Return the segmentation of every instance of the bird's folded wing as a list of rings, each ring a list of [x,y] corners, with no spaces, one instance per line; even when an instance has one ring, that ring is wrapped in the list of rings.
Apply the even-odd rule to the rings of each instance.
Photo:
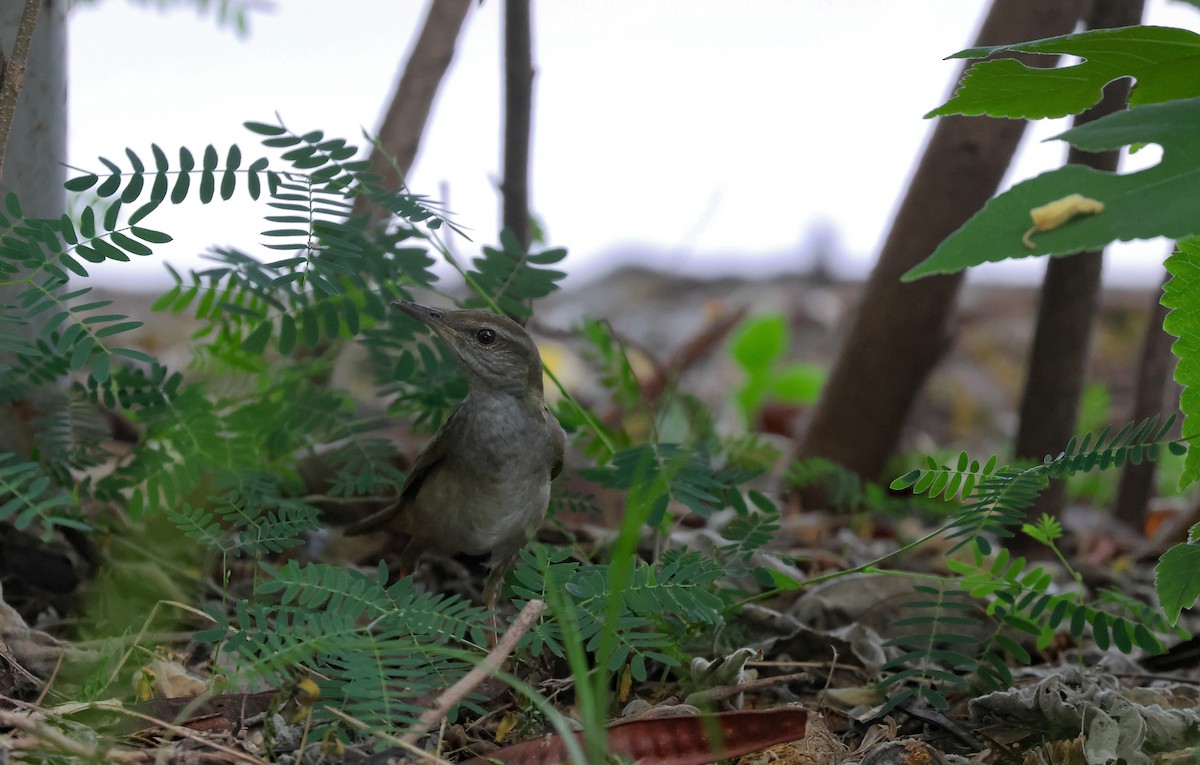
[[[418,455],[412,466],[396,500],[384,508],[346,527],[344,533],[350,537],[370,532],[389,522],[402,512],[405,506],[416,498],[425,480],[430,474],[445,458],[450,439],[445,437],[446,431],[452,428],[463,408],[460,404],[442,425],[429,443]]]

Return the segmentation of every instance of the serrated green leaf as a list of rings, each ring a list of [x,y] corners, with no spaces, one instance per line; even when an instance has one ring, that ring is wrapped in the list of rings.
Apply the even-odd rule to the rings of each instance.
[[[1200,221],[1191,202],[1200,195],[1200,164],[1192,159],[1200,153],[1200,133],[1193,129],[1200,121],[1200,97],[1140,106],[1081,125],[1056,136],[1083,150],[1095,152],[1118,149],[1129,144],[1156,143],[1162,146],[1163,156],[1159,164],[1140,172],[1121,174],[1100,171],[1081,165],[1068,165],[1020,183],[989,201],[984,207],[949,237],[927,258],[904,275],[905,282],[935,274],[952,273],[978,264],[1047,254],[1060,255],[1099,250],[1111,242],[1164,236],[1178,239],[1200,232]],[[1073,217],[1057,228],[1033,234],[1033,248],[1028,248],[1022,239],[1032,226],[1031,210],[1076,194],[1103,203],[1103,212]]]
[[[986,58],[1000,52],[1013,51],[1051,55],[1073,55],[1083,59],[1080,63],[1056,68],[1030,68],[1016,59],[1006,58],[973,64],[964,76],[958,89],[947,103],[925,116],[930,117],[956,114],[983,115],[1021,119],[1039,119],[1080,113],[1100,101],[1104,85],[1122,77],[1133,77],[1136,81],[1129,98],[1131,106],[1200,96],[1200,35],[1185,29],[1153,26],[1135,26],[1122,28],[1090,30],[1086,32],[1014,44],[972,48],[955,54],[952,58]]]
[[[1178,243],[1178,250],[1166,260],[1165,266],[1171,277],[1164,287],[1162,304],[1170,310],[1163,324],[1163,330],[1177,338],[1171,350],[1179,360],[1175,370],[1175,379],[1183,388],[1180,400],[1180,410],[1183,416],[1183,433],[1195,432],[1200,421],[1200,291],[1195,287],[1200,281],[1200,244],[1186,240]],[[1200,450],[1188,448],[1180,479],[1180,490],[1200,479]],[[1174,453],[1178,447],[1172,443]]]
[[[1170,624],[1175,625],[1182,610],[1191,608],[1200,596],[1200,546],[1185,543],[1173,546],[1164,552],[1155,568],[1155,588],[1162,608]]]

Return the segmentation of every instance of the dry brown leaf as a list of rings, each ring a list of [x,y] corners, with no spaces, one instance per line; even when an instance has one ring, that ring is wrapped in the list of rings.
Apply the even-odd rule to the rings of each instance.
[[[777,743],[804,738],[810,714],[805,709],[793,707],[768,710],[729,712],[704,715],[647,718],[615,723],[607,728],[607,752],[632,761],[664,765],[701,765],[757,751]],[[466,761],[472,765],[503,763],[507,765],[548,765],[567,761],[569,756],[565,744],[558,735],[547,735],[497,750],[484,758],[476,758]],[[578,738],[582,744],[584,734],[578,733]]]

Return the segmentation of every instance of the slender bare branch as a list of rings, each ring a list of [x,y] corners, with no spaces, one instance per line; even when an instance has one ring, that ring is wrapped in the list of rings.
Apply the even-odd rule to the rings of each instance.
[[[532,90],[533,78],[531,17],[530,0],[505,0],[504,36],[505,44],[505,107],[504,168],[501,188],[503,199],[503,226],[512,231],[523,248],[527,250],[531,243],[531,236],[528,183],[532,111]]]
[[[528,602],[495,646],[484,659],[456,683],[441,694],[434,702],[430,709],[423,713],[415,725],[401,739],[404,743],[415,744],[435,724],[476,687],[500,667],[516,647],[521,638],[541,616],[547,605],[542,601],[534,599]]]
[[[12,54],[3,67],[3,76],[0,82],[0,177],[2,177],[5,153],[25,70],[31,43],[41,0],[26,0],[23,13],[19,24]]]
[[[471,4],[471,0],[431,0],[423,26],[411,52],[378,132],[378,141],[384,152],[373,151],[370,158],[370,171],[380,177],[385,188],[396,188],[403,184],[415,160],[435,98],[455,53],[456,43]],[[365,195],[356,199],[356,209],[361,212],[367,209],[369,203]],[[372,215],[383,216],[383,210],[371,210]]]

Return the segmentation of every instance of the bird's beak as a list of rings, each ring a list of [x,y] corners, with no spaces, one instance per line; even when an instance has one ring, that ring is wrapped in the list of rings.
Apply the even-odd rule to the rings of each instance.
[[[408,301],[397,299],[391,303],[396,308],[407,315],[421,322],[433,330],[435,334],[452,347],[460,346],[463,341],[458,331],[444,320],[444,311],[430,308]]]
[[[442,312],[408,301],[397,299],[390,304],[407,315],[431,327],[436,323],[441,324]]]

